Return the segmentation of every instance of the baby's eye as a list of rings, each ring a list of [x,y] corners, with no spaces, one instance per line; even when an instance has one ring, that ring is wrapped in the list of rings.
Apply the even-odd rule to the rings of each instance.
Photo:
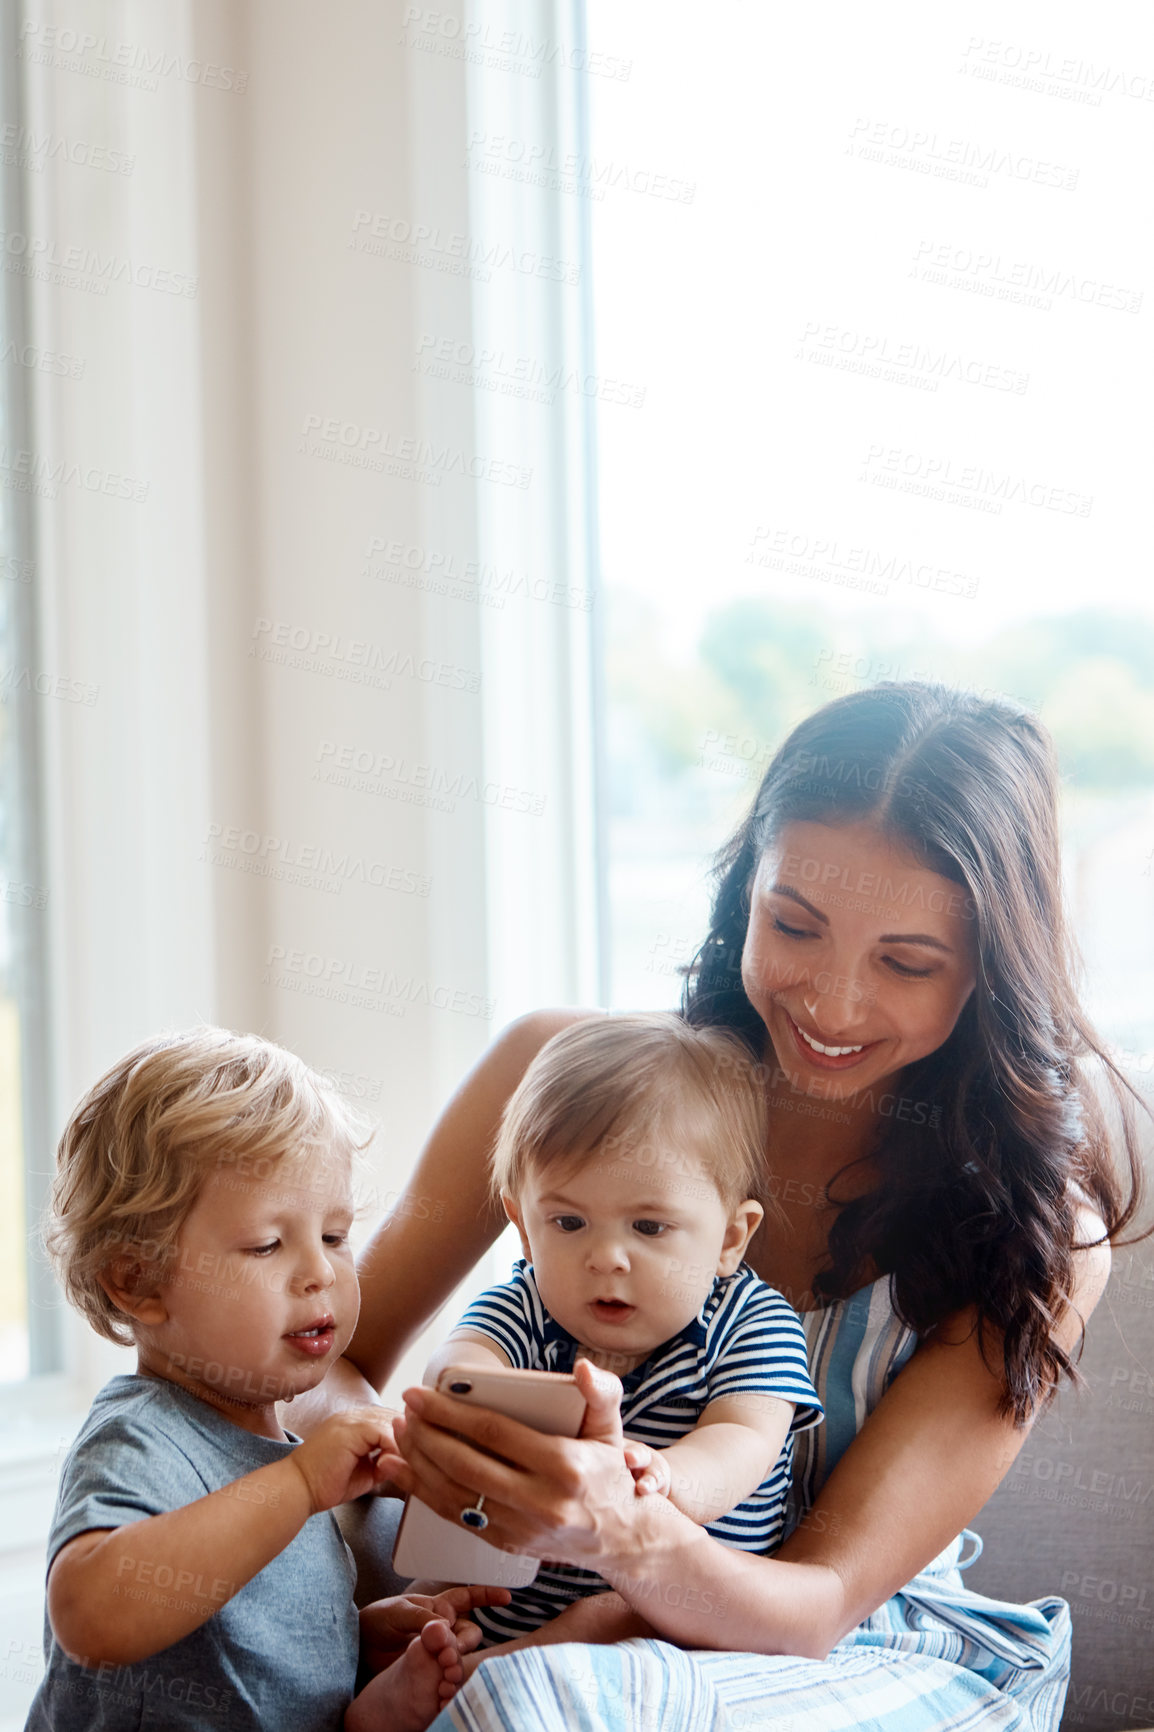
[[[279,1244],[279,1240],[274,1240],[266,1244],[249,1248],[250,1254],[257,1256],[266,1256],[276,1249]]]
[[[323,1235],[323,1239],[326,1244],[339,1245],[346,1243],[348,1239],[348,1235],[347,1231],[334,1231]]]
[[[644,1236],[655,1237],[662,1235],[666,1230],[668,1224],[653,1220],[644,1219],[633,1222],[633,1228]]]
[[[554,1218],[554,1223],[563,1233],[572,1233],[584,1226],[583,1218],[573,1215],[564,1215]]]

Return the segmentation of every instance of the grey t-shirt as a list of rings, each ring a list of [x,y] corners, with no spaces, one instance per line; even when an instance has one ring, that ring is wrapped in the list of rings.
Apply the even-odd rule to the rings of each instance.
[[[358,1622],[353,1600],[355,1568],[332,1511],[312,1516],[292,1542],[198,1629],[154,1656],[130,1665],[83,1666],[67,1658],[45,1620],[46,1673],[31,1708],[24,1732],[136,1732],[142,1727],[187,1732],[335,1732],[354,1693],[358,1654]],[[64,1465],[48,1549],[48,1567],[64,1544],[87,1530],[117,1527],[183,1506],[289,1454],[299,1439],[279,1443],[247,1432],[177,1385],[137,1375],[114,1376],[100,1391]],[[111,1590],[128,1601],[162,1592],[180,1598],[182,1585],[171,1570],[159,1564],[143,1583],[130,1571]],[[214,1593],[214,1583],[200,1583],[200,1592]]]

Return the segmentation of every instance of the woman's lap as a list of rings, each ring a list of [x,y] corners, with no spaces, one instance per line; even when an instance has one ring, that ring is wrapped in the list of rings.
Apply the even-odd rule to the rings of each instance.
[[[1008,1732],[1057,1732],[1068,1674],[1069,1616],[1058,1599],[1017,1607],[967,1592],[956,1575],[949,1579],[920,1577],[847,1637],[825,1661],[759,1655],[685,1651],[652,1639],[599,1647],[571,1644],[533,1648],[484,1663],[434,1723],[433,1732],[647,1732],[833,1732],[865,1727],[880,1732],[960,1732],[978,1726]]]

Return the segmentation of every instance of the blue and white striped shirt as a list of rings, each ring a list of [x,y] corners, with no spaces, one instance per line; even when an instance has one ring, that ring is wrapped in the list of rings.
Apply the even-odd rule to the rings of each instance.
[[[790,1433],[766,1480],[734,1510],[707,1525],[709,1534],[736,1548],[763,1554],[780,1544],[792,1470],[793,1434],[819,1424],[823,1409],[809,1375],[804,1331],[797,1315],[783,1297],[743,1264],[733,1276],[717,1278],[699,1313],[678,1335],[657,1347],[643,1363],[623,1376],[622,1420],[625,1437],[662,1449],[687,1436],[711,1402],[738,1395],[770,1396],[796,1404]],[[489,1336],[504,1352],[514,1368],[571,1373],[580,1344],[543,1308],[532,1265],[517,1261],[512,1279],[479,1295],[455,1326]],[[503,1641],[552,1619],[576,1597],[604,1591],[607,1584],[594,1573],[563,1565],[543,1564],[533,1584],[515,1592],[508,1607],[476,1609],[471,1615],[491,1641]]]

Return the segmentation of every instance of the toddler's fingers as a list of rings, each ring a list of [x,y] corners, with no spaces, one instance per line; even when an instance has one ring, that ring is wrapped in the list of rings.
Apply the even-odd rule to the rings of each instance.
[[[508,1590],[485,1586],[481,1587],[461,1585],[442,1590],[430,1603],[433,1614],[442,1617],[451,1624],[457,1619],[465,1618],[474,1606],[505,1605],[511,1597]]]
[[[414,1489],[415,1481],[408,1464],[401,1455],[391,1454],[382,1451],[373,1467],[374,1481],[379,1484],[387,1480],[393,1482],[404,1495]]]

